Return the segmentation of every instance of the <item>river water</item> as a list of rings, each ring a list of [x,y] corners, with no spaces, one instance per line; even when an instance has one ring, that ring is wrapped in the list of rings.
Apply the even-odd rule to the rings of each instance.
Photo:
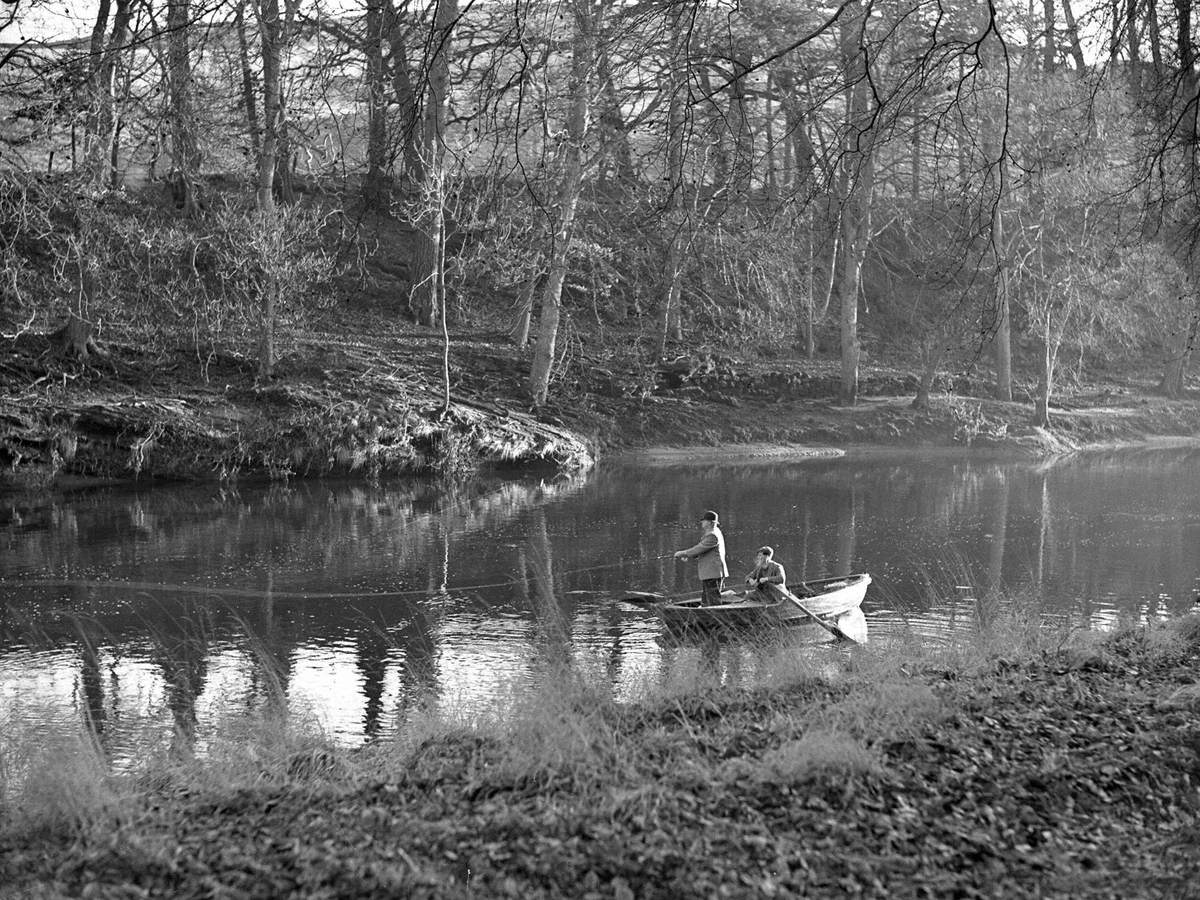
[[[695,564],[670,558],[698,538],[697,518],[708,507],[720,511],[733,575],[749,570],[757,547],[771,543],[792,580],[863,571],[874,578],[863,607],[872,641],[903,633],[941,641],[951,632],[975,629],[1006,606],[1086,628],[1178,615],[1191,609],[1200,580],[1200,449],[1161,447],[1082,455],[1047,463],[943,452],[856,452],[839,459],[749,460],[664,465],[617,461],[576,479],[529,474],[486,478],[452,489],[431,481],[301,482],[280,486],[126,488],[95,490],[55,499],[0,499],[0,746],[48,740],[87,723],[118,756],[167,739],[201,740],[240,713],[276,703],[347,744],[393,731],[419,708],[472,714],[571,665],[600,677],[619,697],[703,674],[730,682],[747,679],[803,639],[694,645],[665,637],[653,613],[618,599],[629,588],[670,593],[695,589]]]

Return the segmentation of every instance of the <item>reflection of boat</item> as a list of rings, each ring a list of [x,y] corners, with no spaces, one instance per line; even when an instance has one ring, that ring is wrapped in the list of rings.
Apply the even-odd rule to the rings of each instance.
[[[699,595],[657,605],[656,610],[667,629],[680,630],[721,628],[738,629],[796,624],[812,620],[805,609],[830,627],[837,628],[838,619],[858,611],[871,580],[866,573],[837,578],[830,578],[789,585],[787,593],[769,585],[763,590],[771,595],[767,598],[755,593],[744,596],[729,592],[728,602],[702,607]],[[627,599],[637,602],[646,602],[656,596],[651,594],[629,594]],[[803,605],[804,610],[793,601],[792,595]]]

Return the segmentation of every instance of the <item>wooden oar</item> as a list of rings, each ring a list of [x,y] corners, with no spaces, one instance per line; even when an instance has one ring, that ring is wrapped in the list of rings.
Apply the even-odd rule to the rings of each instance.
[[[795,605],[813,621],[832,635],[837,639],[851,642],[856,644],[860,643],[845,632],[836,623],[829,623],[822,619],[805,606],[800,599],[784,586],[776,585],[785,598]]]

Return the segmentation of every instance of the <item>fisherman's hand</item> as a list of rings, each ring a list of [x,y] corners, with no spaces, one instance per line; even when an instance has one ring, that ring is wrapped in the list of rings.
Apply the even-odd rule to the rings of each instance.
[[[674,552],[674,558],[677,559],[686,558],[686,552],[682,550]]]

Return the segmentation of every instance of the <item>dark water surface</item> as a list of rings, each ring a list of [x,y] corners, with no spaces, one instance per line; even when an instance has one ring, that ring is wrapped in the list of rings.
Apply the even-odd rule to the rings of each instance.
[[[745,574],[759,545],[771,543],[793,579],[867,571],[875,579],[864,606],[872,639],[911,630],[937,641],[949,631],[973,628],[1014,597],[1034,610],[1084,626],[1176,615],[1190,609],[1200,581],[1200,449],[1165,447],[1080,456],[1046,464],[939,453],[861,453],[838,459],[674,465],[612,464],[574,480],[530,476],[485,479],[451,490],[432,482],[312,483],[233,489],[212,486],[92,491],[56,500],[0,499],[0,744],[50,735],[88,721],[110,745],[127,751],[183,733],[201,741],[231,715],[279,702],[348,743],[395,729],[415,708],[478,711],[568,664],[603,676],[619,697],[705,672],[730,681],[748,677],[794,647],[733,642],[714,647],[665,640],[654,614],[614,599],[628,588],[678,593],[695,588],[695,566],[669,557],[698,538],[697,515],[708,507],[721,512],[733,574]]]

